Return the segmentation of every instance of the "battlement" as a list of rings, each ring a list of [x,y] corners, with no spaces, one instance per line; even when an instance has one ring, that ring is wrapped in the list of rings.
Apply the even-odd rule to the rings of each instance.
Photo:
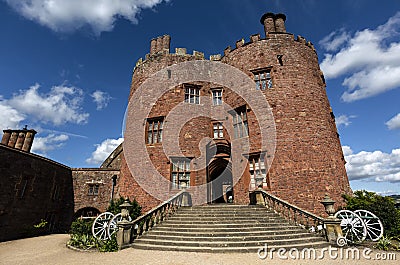
[[[139,58],[136,63],[135,68],[150,60],[158,58],[161,56],[178,56],[195,57],[192,59],[199,60],[204,60],[204,53],[199,51],[193,50],[193,54],[188,54],[186,48],[175,48],[175,53],[170,53],[170,45],[171,37],[168,35],[164,35],[158,37],[151,40],[150,49],[150,53],[145,55],[145,59]],[[219,60],[221,56],[219,55],[210,56],[210,60]]]
[[[152,55],[161,52],[169,53],[170,49],[170,45],[171,37],[168,35],[162,35],[164,36],[160,36],[151,40],[150,49],[150,54]]]
[[[256,42],[274,40],[283,40],[299,42],[309,47],[315,52],[316,52],[314,45],[301,36],[297,36],[297,38],[291,33],[287,33],[285,23],[287,17],[283,14],[265,13],[260,20],[261,24],[264,25],[265,38],[261,38],[260,34],[255,34],[251,35],[249,41],[246,42],[245,38],[236,41],[234,49],[230,45],[224,50],[223,54],[210,55],[209,60],[212,61],[220,61],[224,55],[225,56],[237,49]],[[171,37],[168,35],[164,35],[152,39],[150,45],[150,53],[146,55],[145,59],[141,58],[137,61],[135,68],[152,59],[167,55],[176,56],[193,56],[195,60],[204,60],[204,53],[197,51],[193,51],[193,54],[187,54],[187,48],[176,48],[174,53],[170,53],[170,47]]]
[[[301,43],[308,47],[309,47],[315,52],[317,51],[316,50],[314,46],[311,42],[306,40],[303,36],[298,36],[295,38],[293,34],[289,33],[275,32],[269,32],[266,37],[267,38],[262,38],[261,39],[260,34],[255,34],[251,35],[249,40],[247,43],[244,38],[240,39],[241,40],[236,41],[234,49],[230,46],[226,47],[224,50],[224,56],[228,55],[228,54],[237,49],[256,42],[261,41],[276,39],[286,39],[290,41],[293,41]]]

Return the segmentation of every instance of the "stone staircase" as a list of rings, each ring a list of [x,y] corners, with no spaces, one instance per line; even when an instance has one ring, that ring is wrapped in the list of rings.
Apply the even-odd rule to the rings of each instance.
[[[298,249],[314,247],[316,248],[329,246],[323,237],[318,236],[296,226],[291,225],[279,216],[263,207],[254,205],[249,206],[226,204],[218,204],[217,205],[186,207],[179,208],[177,212],[167,220],[163,222],[134,241],[132,248],[155,250],[180,251],[207,252],[257,252],[260,247],[264,247],[266,243],[269,249],[274,248],[298,248]]]

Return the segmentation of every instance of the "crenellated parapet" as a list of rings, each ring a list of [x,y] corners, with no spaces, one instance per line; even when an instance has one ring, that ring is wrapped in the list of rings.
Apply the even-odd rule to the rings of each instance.
[[[170,53],[170,45],[171,37],[168,35],[164,35],[158,37],[151,40],[150,47],[150,53],[146,54],[145,58],[139,58],[135,65],[135,69],[148,62],[152,61],[157,60],[161,57],[185,57],[190,60],[204,60],[204,53],[199,51],[193,50],[192,54],[188,54],[186,48],[175,48],[175,53]],[[210,57],[210,60],[220,60],[220,56],[217,55]]]
[[[241,40],[236,41],[234,49],[230,46],[226,47],[224,50],[224,56],[225,56],[239,48],[247,46],[247,45],[261,41],[282,40],[301,43],[310,48],[315,52],[316,52],[316,50],[314,46],[311,42],[306,40],[303,36],[298,36],[295,38],[293,34],[289,33],[269,32],[265,38],[261,38],[259,34],[255,34],[251,35],[248,42],[246,42],[244,38],[240,39]]]
[[[265,37],[263,39],[259,33],[251,35],[248,41],[244,38],[237,40],[234,47],[229,46],[223,50],[223,54],[210,55],[209,60],[212,61],[220,61],[225,56],[237,49],[244,48],[248,45],[262,41],[272,42],[275,41],[284,41],[300,43],[312,49],[316,53],[315,47],[311,42],[306,40],[304,37],[300,36],[295,37],[293,33],[287,33],[285,23],[287,17],[283,14],[265,13],[260,20],[261,24],[264,25]],[[161,56],[181,56],[185,57],[189,60],[205,60],[204,53],[194,50],[192,54],[188,54],[186,48],[175,48],[175,53],[170,53],[170,47],[171,37],[168,35],[164,35],[152,39],[150,45],[150,53],[145,55],[145,59],[141,58],[136,62],[135,68],[136,68],[149,61],[157,60]]]

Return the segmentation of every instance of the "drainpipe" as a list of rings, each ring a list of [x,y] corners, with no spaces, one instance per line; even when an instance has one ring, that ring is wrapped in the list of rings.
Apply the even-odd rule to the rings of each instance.
[[[112,186],[111,197],[110,202],[112,202],[114,198],[114,192],[116,184],[117,176],[118,175],[113,175],[112,178]]]

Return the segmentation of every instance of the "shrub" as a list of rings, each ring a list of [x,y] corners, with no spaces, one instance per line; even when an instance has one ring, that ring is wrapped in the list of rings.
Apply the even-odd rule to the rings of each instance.
[[[94,221],[94,219],[83,219],[79,218],[72,222],[70,230],[70,234],[77,235],[91,235],[92,233],[91,229]]]
[[[70,230],[70,237],[71,237],[68,243],[70,245],[78,248],[87,250],[96,247],[97,243],[97,240],[93,237],[91,229],[94,220],[92,219],[82,219],[80,218],[72,222]]]
[[[118,251],[119,247],[116,238],[116,234],[113,234],[109,240],[105,241],[98,241],[97,244],[97,249],[101,252],[114,252]]]

